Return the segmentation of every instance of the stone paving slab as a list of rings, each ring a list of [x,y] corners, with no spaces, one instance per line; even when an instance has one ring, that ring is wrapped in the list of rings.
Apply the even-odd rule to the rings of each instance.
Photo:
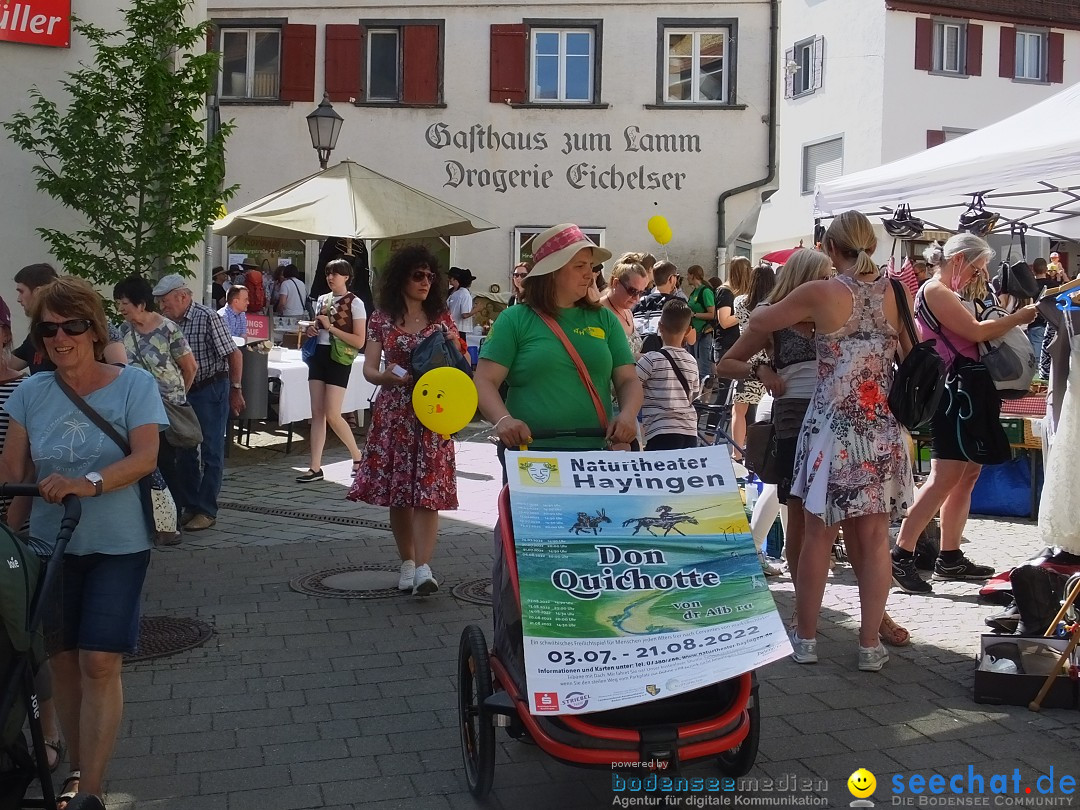
[[[564,810],[612,806],[612,774],[565,766],[498,731],[495,787],[488,802],[479,806],[464,787],[456,717],[456,647],[463,626],[477,623],[491,642],[491,610],[452,598],[452,585],[489,576],[499,470],[490,444],[465,442],[458,444],[459,494],[463,510],[443,516],[435,565],[443,589],[427,601],[406,596],[368,600],[314,597],[290,591],[288,581],[305,573],[348,565],[396,565],[393,540],[386,528],[386,509],[344,501],[351,467],[339,448],[326,462],[327,481],[305,486],[292,481],[308,462],[301,443],[290,456],[262,450],[256,465],[234,450],[221,499],[263,509],[359,518],[372,525],[355,526],[225,508],[213,529],[185,536],[182,546],[155,551],[146,588],[144,613],[196,617],[213,625],[216,633],[203,647],[125,668],[125,715],[110,777],[108,804],[111,810],[207,810],[373,808]],[[974,660],[988,607],[976,603],[974,584],[936,582],[933,596],[890,595],[889,610],[914,635],[911,647],[895,651],[882,673],[860,673],[855,669],[857,591],[850,569],[840,568],[828,582],[816,668],[778,661],[759,672],[763,720],[760,753],[751,778],[812,778],[819,806],[848,806],[847,775],[865,766],[878,776],[877,803],[888,804],[891,775],[950,775],[970,763],[986,773],[1018,769],[1026,785],[1048,770],[1080,776],[1080,713],[978,705],[971,701]],[[1025,521],[971,520],[968,551],[979,560],[1003,568],[1041,547],[1035,526]],[[786,577],[770,582],[782,616],[792,611],[792,585]],[[686,775],[707,778],[719,773],[705,762],[686,769]],[[777,794],[749,791],[746,795],[767,801]]]

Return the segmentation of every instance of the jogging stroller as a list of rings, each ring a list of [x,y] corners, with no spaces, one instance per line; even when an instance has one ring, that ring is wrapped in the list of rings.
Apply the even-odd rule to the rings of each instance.
[[[475,625],[466,626],[460,638],[457,675],[460,733],[464,767],[469,789],[478,800],[485,797],[493,784],[495,759],[495,727],[503,727],[512,738],[530,737],[545,753],[566,764],[611,769],[614,763],[657,763],[668,772],[697,759],[716,758],[722,773],[733,778],[748,773],[756,758],[761,727],[755,673],[746,673],[712,685],[652,702],[584,715],[531,715],[526,690],[522,612],[508,488],[504,486],[499,497],[499,519],[495,529],[495,559],[493,571],[494,648],[489,651],[483,630]]]
[[[40,631],[46,598],[57,583],[65,550],[81,516],[81,505],[77,497],[68,495],[63,501],[64,513],[53,552],[42,573],[38,556],[6,526],[0,524],[0,626],[0,724],[0,809],[41,808],[56,810],[56,798],[48,763],[34,679],[35,673],[45,659],[43,638]],[[40,496],[38,487],[31,485],[0,485],[0,497]],[[35,778],[40,782],[42,799],[26,799],[26,792]],[[33,753],[29,749],[23,729],[24,720],[29,727]]]

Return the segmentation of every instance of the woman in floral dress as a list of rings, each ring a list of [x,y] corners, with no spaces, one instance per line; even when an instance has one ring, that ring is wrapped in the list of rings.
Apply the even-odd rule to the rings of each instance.
[[[816,630],[829,564],[829,552],[843,520],[846,542],[860,545],[852,560],[857,569],[861,608],[858,666],[863,671],[880,671],[889,657],[877,636],[891,582],[888,530],[890,519],[902,517],[913,499],[912,473],[902,429],[888,408],[887,400],[899,341],[910,351],[907,335],[900,336],[898,303],[888,279],[880,274],[871,257],[877,245],[870,221],[856,212],[845,212],[832,221],[823,245],[838,273],[835,279],[805,283],[779,303],[756,310],[750,321],[750,331],[770,333],[805,321],[815,323],[819,381],[801,431],[792,495],[802,498],[807,515],[796,590],[798,622],[792,641],[796,663],[817,663]]]
[[[445,328],[455,340],[458,335],[446,306],[447,280],[438,270],[437,259],[426,249],[412,245],[393,253],[381,279],[375,311],[369,321],[364,366],[364,378],[381,389],[374,403],[372,422],[356,479],[347,497],[351,500],[389,507],[391,526],[401,561],[398,589],[425,597],[439,589],[429,565],[436,545],[439,510],[458,508],[453,442],[427,429],[417,420],[411,401],[414,380],[409,369],[412,353],[419,343],[436,329]]]

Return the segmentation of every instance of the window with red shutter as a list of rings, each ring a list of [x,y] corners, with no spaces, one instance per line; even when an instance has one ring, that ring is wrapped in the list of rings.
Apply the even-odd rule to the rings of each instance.
[[[363,32],[361,25],[328,24],[325,29],[324,89],[331,101],[358,101],[362,98]]]
[[[316,25],[286,24],[281,29],[281,78],[280,99],[283,101],[314,102],[316,29]]]
[[[929,18],[916,18],[915,57],[915,69],[929,71],[933,69],[933,41],[934,27],[933,20]]]
[[[999,77],[1013,79],[1016,75],[1016,69],[1015,54],[1017,29],[1003,25],[1000,30],[999,71]]]
[[[490,28],[490,61],[489,100],[493,103],[525,103],[527,96],[528,26],[521,24],[504,25],[494,24]]]
[[[280,97],[282,42],[282,24],[274,20],[269,20],[264,24],[229,25],[228,21],[218,21],[208,31],[208,49],[213,48],[219,51],[221,57],[217,91],[221,101],[278,101]]]
[[[407,104],[437,104],[441,98],[440,77],[440,28],[436,25],[408,25],[403,27],[402,84],[402,101]]]
[[[362,89],[360,103],[383,104],[426,105],[440,104],[442,100],[442,72],[443,20],[419,20],[413,21],[361,19],[361,43],[360,70]]]
[[[1047,39],[1047,80],[1052,83],[1063,83],[1064,41],[1064,34],[1060,32],[1049,32]]]
[[[983,30],[982,26],[969,23],[966,27],[966,46],[965,73],[969,76],[981,76],[982,70],[983,46]]]

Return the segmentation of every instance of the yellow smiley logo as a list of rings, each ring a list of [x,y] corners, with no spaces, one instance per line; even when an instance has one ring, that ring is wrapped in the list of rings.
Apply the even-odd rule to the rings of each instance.
[[[876,779],[873,773],[864,768],[860,768],[851,774],[847,782],[850,793],[857,798],[864,799],[872,795],[876,787]]]

